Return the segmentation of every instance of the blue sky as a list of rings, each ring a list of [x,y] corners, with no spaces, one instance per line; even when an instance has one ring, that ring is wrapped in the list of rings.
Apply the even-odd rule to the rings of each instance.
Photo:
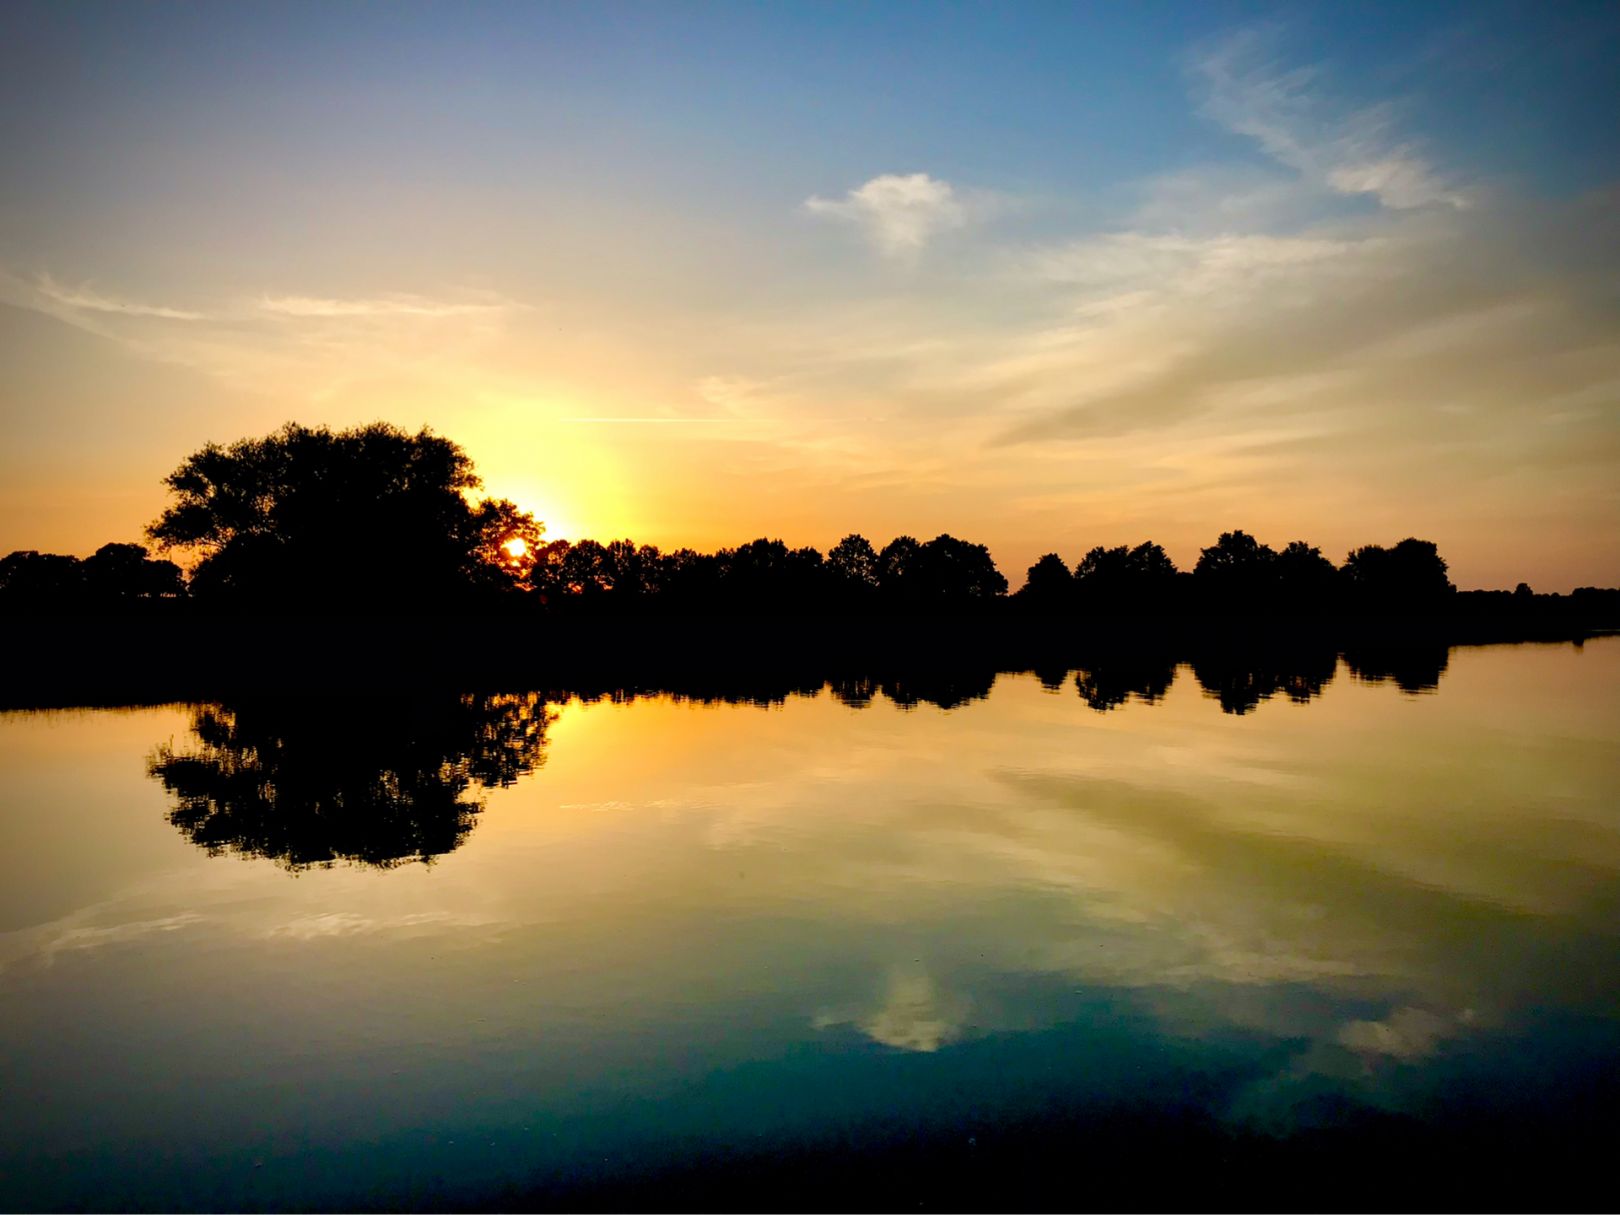
[[[965,534],[988,542],[1014,578],[1038,553],[1155,537],[1184,562],[1229,526],[1341,548],[1416,533],[1439,540],[1464,583],[1617,581],[1615,177],[1620,160],[1620,11],[1611,5],[244,5],[12,5],[0,54],[0,474],[0,546],[82,550],[136,533],[161,505],[160,477],[194,446],[298,421],[428,423],[465,444],[494,488],[535,507],[559,532],[717,545],[768,533],[825,547],[847,531]]]

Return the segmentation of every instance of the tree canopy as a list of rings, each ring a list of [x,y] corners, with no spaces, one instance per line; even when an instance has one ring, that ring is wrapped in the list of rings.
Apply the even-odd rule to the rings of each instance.
[[[414,606],[522,584],[541,536],[541,526],[510,502],[467,499],[480,482],[467,455],[454,443],[425,429],[413,434],[382,422],[339,432],[290,424],[269,436],[206,446],[188,457],[165,481],[176,499],[147,532],[162,548],[188,548],[202,552],[190,584],[198,597],[250,601]]]

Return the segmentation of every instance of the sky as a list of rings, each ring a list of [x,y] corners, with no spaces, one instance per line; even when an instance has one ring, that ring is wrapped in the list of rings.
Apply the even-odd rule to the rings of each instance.
[[[198,447],[301,424],[428,426],[463,445],[493,493],[537,512],[551,535],[711,548],[768,535],[825,549],[844,535],[952,534],[987,544],[1015,587],[1038,555],[1155,539],[1186,569],[1221,532],[1239,527],[1276,546],[1304,538],[1338,561],[1353,546],[1417,536],[1436,541],[1461,587],[1620,584],[1620,17],[1614,4],[1208,4],[6,5],[0,48],[0,548],[87,553],[109,540],[136,540],[167,503],[162,478]]]

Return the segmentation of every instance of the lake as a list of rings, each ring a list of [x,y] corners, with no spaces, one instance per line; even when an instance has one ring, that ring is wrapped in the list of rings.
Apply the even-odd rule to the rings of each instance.
[[[1220,1202],[1359,1193],[1536,1193],[1567,1203],[1608,1169],[1620,1082],[1620,637],[1581,644],[1458,648],[1417,669],[1333,660],[1293,667],[1156,663],[998,675],[992,686],[848,680],[755,704],[669,693],[582,698],[553,692],[333,698],[0,713],[0,1208],[317,1208],[568,1203],[948,1206],[991,1194],[1009,1205],[1140,1205],[1187,1193]]]

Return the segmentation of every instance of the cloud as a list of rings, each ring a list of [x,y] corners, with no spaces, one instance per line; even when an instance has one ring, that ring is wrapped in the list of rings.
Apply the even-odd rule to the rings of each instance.
[[[1353,226],[1325,225],[1289,236],[1118,232],[1024,254],[1019,267],[1034,280],[1067,288],[1066,313],[1032,334],[1010,335],[1001,357],[981,368],[975,383],[1011,417],[1002,440],[1117,437],[1187,427],[1205,418],[1228,438],[1283,419],[1360,435],[1389,450],[1378,461],[1387,470],[1400,460],[1433,461],[1435,446],[1487,445],[1517,465],[1547,438],[1542,405],[1555,399],[1577,399],[1620,376],[1620,356],[1609,339],[1616,311],[1604,285],[1615,259],[1604,252],[1608,226],[1596,207],[1578,206],[1507,214],[1386,212]],[[1491,422],[1470,435],[1432,424],[1447,408],[1466,404]],[[1335,463],[1353,452],[1341,444]]]
[[[827,199],[812,195],[803,205],[808,212],[859,225],[882,254],[894,258],[918,253],[939,233],[963,227],[968,221],[969,209],[951,184],[923,173],[881,175],[848,192],[843,199]]]
[[[1449,1018],[1419,1007],[1401,1007],[1382,1020],[1359,1020],[1346,1023],[1337,1035],[1338,1044],[1363,1056],[1382,1056],[1403,1060],[1416,1060],[1435,1054],[1447,1039],[1456,1037],[1468,1027],[1472,1019],[1467,1011]]]
[[[199,312],[138,302],[85,287],[69,288],[48,273],[25,277],[0,267],[0,301],[39,312],[114,343],[138,358],[188,368],[235,385],[258,388],[271,381],[294,393],[320,402],[368,380],[397,378],[404,373],[458,376],[503,335],[512,317],[530,306],[492,292],[465,291],[442,297],[400,293],[340,297],[294,294],[235,295]]]
[[[1269,156],[1318,185],[1342,195],[1371,195],[1389,209],[1409,209],[1439,204],[1462,210],[1470,204],[1467,196],[1445,181],[1426,161],[1411,142],[1393,136],[1393,111],[1387,104],[1363,108],[1338,119],[1326,113],[1316,89],[1320,73],[1309,67],[1284,69],[1271,54],[1277,38],[1272,30],[1250,30],[1223,41],[1194,60],[1194,72],[1204,88],[1203,110],[1207,116],[1236,133],[1253,138]]]
[[[430,933],[497,926],[502,922],[486,916],[441,910],[380,917],[368,916],[348,911],[307,914],[268,928],[264,933],[265,937],[305,941],[316,941],[350,936],[391,932],[424,931]]]
[[[878,1007],[869,1011],[826,1011],[817,1015],[811,1023],[820,1030],[850,1023],[873,1041],[896,1049],[920,1053],[933,1053],[962,1036],[969,1001],[959,994],[943,991],[926,973],[898,971],[889,973],[885,993]]]
[[[41,925],[37,930],[11,934],[0,947],[0,973],[28,958],[44,966],[53,965],[59,956],[121,945],[153,936],[187,929],[204,922],[205,917],[193,911],[132,920],[124,919],[108,923],[94,923],[95,918],[118,910],[113,904],[90,906],[57,921]]]
[[[87,286],[72,289],[59,283],[47,273],[39,275],[34,285],[39,294],[49,301],[69,310],[111,314],[129,317],[140,317],[184,321],[198,321],[206,319],[203,313],[121,299],[96,292]]]
[[[1241,283],[1272,272],[1317,265],[1367,250],[1370,241],[1314,236],[1279,236],[1225,233],[1210,237],[1191,237],[1177,233],[1118,232],[1080,241],[1032,254],[1027,263],[1032,274],[1051,281],[1091,287],[1136,289],[1154,284],[1193,294],[1230,290]]]
[[[392,295],[372,298],[328,298],[304,296],[263,296],[257,302],[257,310],[277,317],[327,319],[350,319],[439,318],[472,316],[500,311],[507,306],[504,302],[475,303],[438,301],[431,298],[412,295]]]

